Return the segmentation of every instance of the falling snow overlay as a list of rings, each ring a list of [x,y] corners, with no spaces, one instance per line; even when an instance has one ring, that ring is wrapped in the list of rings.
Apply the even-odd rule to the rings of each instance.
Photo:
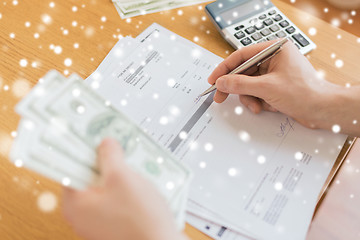
[[[128,50],[135,48],[127,39],[134,39],[155,21],[174,33],[168,37],[168,46],[183,37],[223,58],[228,57],[234,50],[222,37],[205,11],[205,6],[212,2],[198,1],[183,1],[184,5],[161,5],[157,8],[134,9],[130,0],[127,4],[98,0],[40,1],[35,4],[27,1],[17,0],[2,0],[0,4],[0,25],[1,29],[0,56],[0,166],[3,170],[0,187],[7,195],[0,210],[0,221],[11,239],[21,239],[25,236],[30,239],[49,238],[55,229],[64,239],[74,239],[74,233],[69,231],[61,215],[61,200],[60,185],[70,186],[77,180],[67,176],[61,176],[58,184],[29,170],[26,159],[18,158],[10,163],[9,158],[13,143],[23,135],[18,128],[20,117],[15,111],[15,105],[29,93],[37,83],[47,83],[43,77],[49,70],[55,69],[67,78],[75,73],[84,79],[91,75],[119,40],[124,40],[124,44],[112,53],[120,59],[127,57]],[[251,194],[258,190],[261,179],[245,182],[255,171],[247,171],[249,165],[264,172],[274,161],[274,156],[260,139],[266,138],[266,134],[257,137],[255,129],[245,126],[255,124],[257,117],[245,121],[250,114],[247,107],[241,104],[237,97],[212,106],[229,125],[227,129],[235,132],[231,141],[245,147],[243,154],[237,156],[237,162],[227,162],[232,155],[227,140],[216,141],[224,136],[219,133],[213,138],[207,135],[208,127],[197,132],[181,129],[173,133],[189,151],[183,154],[198,156],[188,163],[196,172],[192,185],[208,203],[218,200],[218,204],[202,209],[193,207],[193,211],[210,220],[187,219],[189,223],[211,236],[219,238],[218,234],[222,231],[222,239],[239,239],[238,230],[252,230],[255,222],[248,222],[240,229],[218,215],[210,215],[222,207],[224,201],[205,183],[198,180],[211,175],[211,185],[223,190],[222,195],[229,196],[242,189],[247,189],[239,196],[239,202],[249,202],[248,210],[254,218],[264,216],[267,226],[272,226],[278,236],[284,236],[290,231],[288,223],[274,217],[287,211],[286,207],[289,202],[284,195],[290,192],[298,199],[299,209],[312,209],[315,201],[306,197],[307,190],[299,187],[302,181],[308,178],[313,182],[312,190],[327,176],[322,170],[330,168],[332,163],[324,161],[315,166],[317,170],[306,176],[303,171],[308,165],[312,167],[317,158],[324,155],[332,156],[342,149],[343,143],[337,143],[325,148],[329,138],[319,137],[307,152],[299,147],[290,150],[287,158],[293,169],[272,168],[264,182],[276,197],[265,204]],[[272,2],[312,40],[317,44],[316,49],[307,56],[316,69],[318,79],[331,81],[351,90],[358,85],[359,70],[355,56],[360,55],[360,8],[339,9],[330,3],[337,0],[322,1],[300,0],[273,0]],[[358,219],[351,221],[344,219],[340,227],[332,222],[347,215],[359,216],[359,194],[355,183],[360,181],[359,148],[354,148],[341,168],[316,214],[307,239],[319,239],[314,231],[319,230],[342,232],[360,238],[360,231],[350,228]],[[147,97],[130,90],[125,94],[119,94],[117,101],[104,97],[102,105],[108,109],[117,107],[123,111],[146,111],[142,106],[133,104],[144,99],[155,106],[169,100],[158,85]],[[164,129],[174,126],[175,122],[183,120],[189,109],[180,103],[172,103],[159,114],[153,113],[140,121],[148,135],[155,134],[152,125]],[[190,88],[182,89],[183,85],[177,76],[169,75],[162,81],[167,92],[180,89],[191,96],[203,89]],[[73,111],[79,116],[86,116],[91,109],[82,103],[84,92],[76,88],[67,93],[74,98]],[[89,87],[96,91],[101,91],[110,75],[94,74],[94,80]],[[183,53],[189,57],[189,64],[198,59],[208,58],[203,51],[195,47]],[[61,136],[69,130],[60,118],[53,118],[51,122],[57,129],[51,136]],[[339,138],[347,126],[332,121],[327,131]],[[203,122],[210,126],[220,123],[212,114],[203,114]],[[25,120],[22,125],[32,133],[38,126],[36,121]],[[176,181],[165,181],[163,187],[170,191],[176,189]],[[163,66],[162,72],[177,66],[170,58]],[[359,127],[358,117],[347,119],[348,125]],[[225,149],[219,165],[211,157]],[[40,226],[45,223],[39,235],[29,230],[31,226]],[[44,88],[37,88],[35,94],[39,97],[47,94]],[[24,223],[23,231],[18,231],[18,225],[10,224],[16,220]],[[156,50],[156,44],[150,44],[143,54]],[[166,163],[166,159],[158,157],[155,162],[160,165]],[[240,10],[230,12],[234,18],[242,14]],[[192,96],[191,104],[201,104],[204,98],[195,101]],[[145,59],[138,64],[146,69]],[[137,68],[132,67],[129,71],[135,75]],[[255,4],[252,9],[259,10],[261,5]],[[207,82],[206,75],[197,81]],[[116,69],[125,67],[120,62]],[[239,183],[231,188],[228,183]],[[161,53],[164,60],[169,54]],[[170,141],[163,136],[162,142]],[[243,126],[235,125],[240,120]],[[331,210],[338,210],[335,216]],[[124,7],[120,11],[116,6]],[[258,129],[265,125],[256,125]],[[215,64],[208,68],[215,69]],[[328,42],[322,45],[325,38]],[[226,205],[232,204],[229,199]],[[200,132],[207,138],[202,138]],[[334,209],[330,205],[339,207]],[[303,138],[300,143],[306,142]]]

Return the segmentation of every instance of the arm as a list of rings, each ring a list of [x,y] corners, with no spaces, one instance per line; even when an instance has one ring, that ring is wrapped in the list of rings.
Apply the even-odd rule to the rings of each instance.
[[[187,238],[176,230],[173,217],[168,208],[164,198],[160,195],[153,185],[131,170],[125,163],[122,158],[122,151],[117,141],[106,139],[100,146],[98,150],[98,157],[101,176],[100,185],[89,189],[85,191],[77,191],[65,188],[63,200],[63,211],[65,216],[78,234],[88,240],[100,240],[104,239],[109,240],[129,239],[154,240],[186,240]]]
[[[293,118],[303,125],[312,128],[318,128],[331,130],[334,125],[339,125],[342,133],[356,136],[360,136],[360,86],[355,86],[348,88],[333,84],[319,77],[316,71],[307,59],[297,49],[293,44],[287,43],[283,46],[283,50],[276,56],[258,67],[254,67],[243,74],[225,75],[243,62],[273,43],[273,41],[254,45],[244,48],[235,52],[225,60],[213,71],[208,80],[211,85],[215,83],[218,89],[213,99],[219,103],[223,102],[229,94],[238,94],[241,102],[253,112],[258,113],[264,110],[276,112],[279,111]]]

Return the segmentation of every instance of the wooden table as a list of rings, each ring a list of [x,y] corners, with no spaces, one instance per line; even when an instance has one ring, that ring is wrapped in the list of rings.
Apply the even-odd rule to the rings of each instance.
[[[196,43],[223,57],[234,51],[221,37],[204,13],[205,4],[182,8],[182,12],[175,10],[132,18],[131,21],[121,20],[110,1],[91,0],[43,1],[1,1],[0,2],[0,140],[0,239],[31,239],[78,239],[64,220],[60,212],[61,198],[60,186],[40,176],[21,168],[16,168],[9,162],[7,157],[19,118],[13,111],[15,105],[24,94],[50,69],[56,69],[66,75],[76,72],[84,78],[92,73],[116,42],[118,36],[136,36],[152,23],[156,22],[190,40],[200,39]],[[338,84],[357,84],[360,73],[358,64],[360,53],[360,39],[342,30],[334,28],[320,20],[278,0],[272,1],[284,12],[306,33],[311,28],[317,28],[317,34],[311,37],[317,45],[317,49],[308,55],[309,59],[318,70],[324,73],[327,79]],[[347,192],[353,194],[353,201],[342,211],[342,204],[326,205],[332,197],[341,202],[346,197],[331,194],[331,189],[315,219],[309,235],[309,239],[317,239],[323,235],[327,238],[338,239],[337,231],[351,236],[353,229],[347,225],[325,225],[328,221],[322,220],[335,216],[340,222],[351,214],[351,209],[355,209],[353,219],[359,220],[359,200],[360,194],[358,184],[344,181],[340,186]],[[56,208],[50,212],[39,211],[38,198],[47,192],[54,194],[58,202]],[[210,239],[204,235],[187,225],[185,232],[193,239]],[[335,61],[343,60],[343,67],[339,68],[335,67]],[[71,66],[65,66],[64,62],[69,57],[72,61]],[[341,171],[338,178],[345,174]]]

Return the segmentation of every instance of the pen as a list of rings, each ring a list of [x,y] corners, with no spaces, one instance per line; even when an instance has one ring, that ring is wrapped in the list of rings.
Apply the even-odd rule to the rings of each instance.
[[[244,72],[254,66],[258,66],[260,65],[274,56],[280,52],[282,47],[288,40],[286,38],[276,42],[260,52],[249,59],[232,71],[228,74],[239,74]],[[216,85],[214,84],[209,88],[201,94],[199,95],[197,99],[198,99],[216,90]]]

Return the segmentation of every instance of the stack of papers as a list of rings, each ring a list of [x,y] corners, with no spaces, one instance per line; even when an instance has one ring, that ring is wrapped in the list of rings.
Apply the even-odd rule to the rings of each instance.
[[[166,199],[174,215],[179,229],[184,226],[184,216],[188,190],[191,177],[189,169],[179,162],[167,151],[157,144],[137,126],[119,111],[112,107],[110,103],[100,96],[81,79],[76,74],[67,79],[57,72],[53,71],[48,73],[26,98],[17,105],[16,109],[22,118],[11,153],[11,158],[17,166],[24,166],[49,178],[70,187],[81,190],[98,183],[99,171],[96,162],[96,148],[105,137],[111,137],[117,140],[123,147],[125,151],[125,161],[134,169],[152,182]]]
[[[193,5],[209,1],[210,0],[152,0],[142,1],[134,0],[136,1],[126,0],[112,0],[121,18],[125,18],[148,14],[148,13],[152,13],[167,10],[182,7],[190,5]]]
[[[241,105],[237,96],[231,96],[222,104],[213,103],[213,93],[195,102],[196,97],[209,87],[207,78],[213,70],[223,59],[154,23],[135,39],[127,37],[120,40],[106,57],[95,72],[85,81],[117,109],[125,114],[158,143],[166,148],[180,161],[188,165],[194,174],[194,178],[190,186],[186,220],[192,225],[216,239],[305,239],[321,189],[347,136],[324,131],[307,129],[283,114],[266,112],[254,115]]]

